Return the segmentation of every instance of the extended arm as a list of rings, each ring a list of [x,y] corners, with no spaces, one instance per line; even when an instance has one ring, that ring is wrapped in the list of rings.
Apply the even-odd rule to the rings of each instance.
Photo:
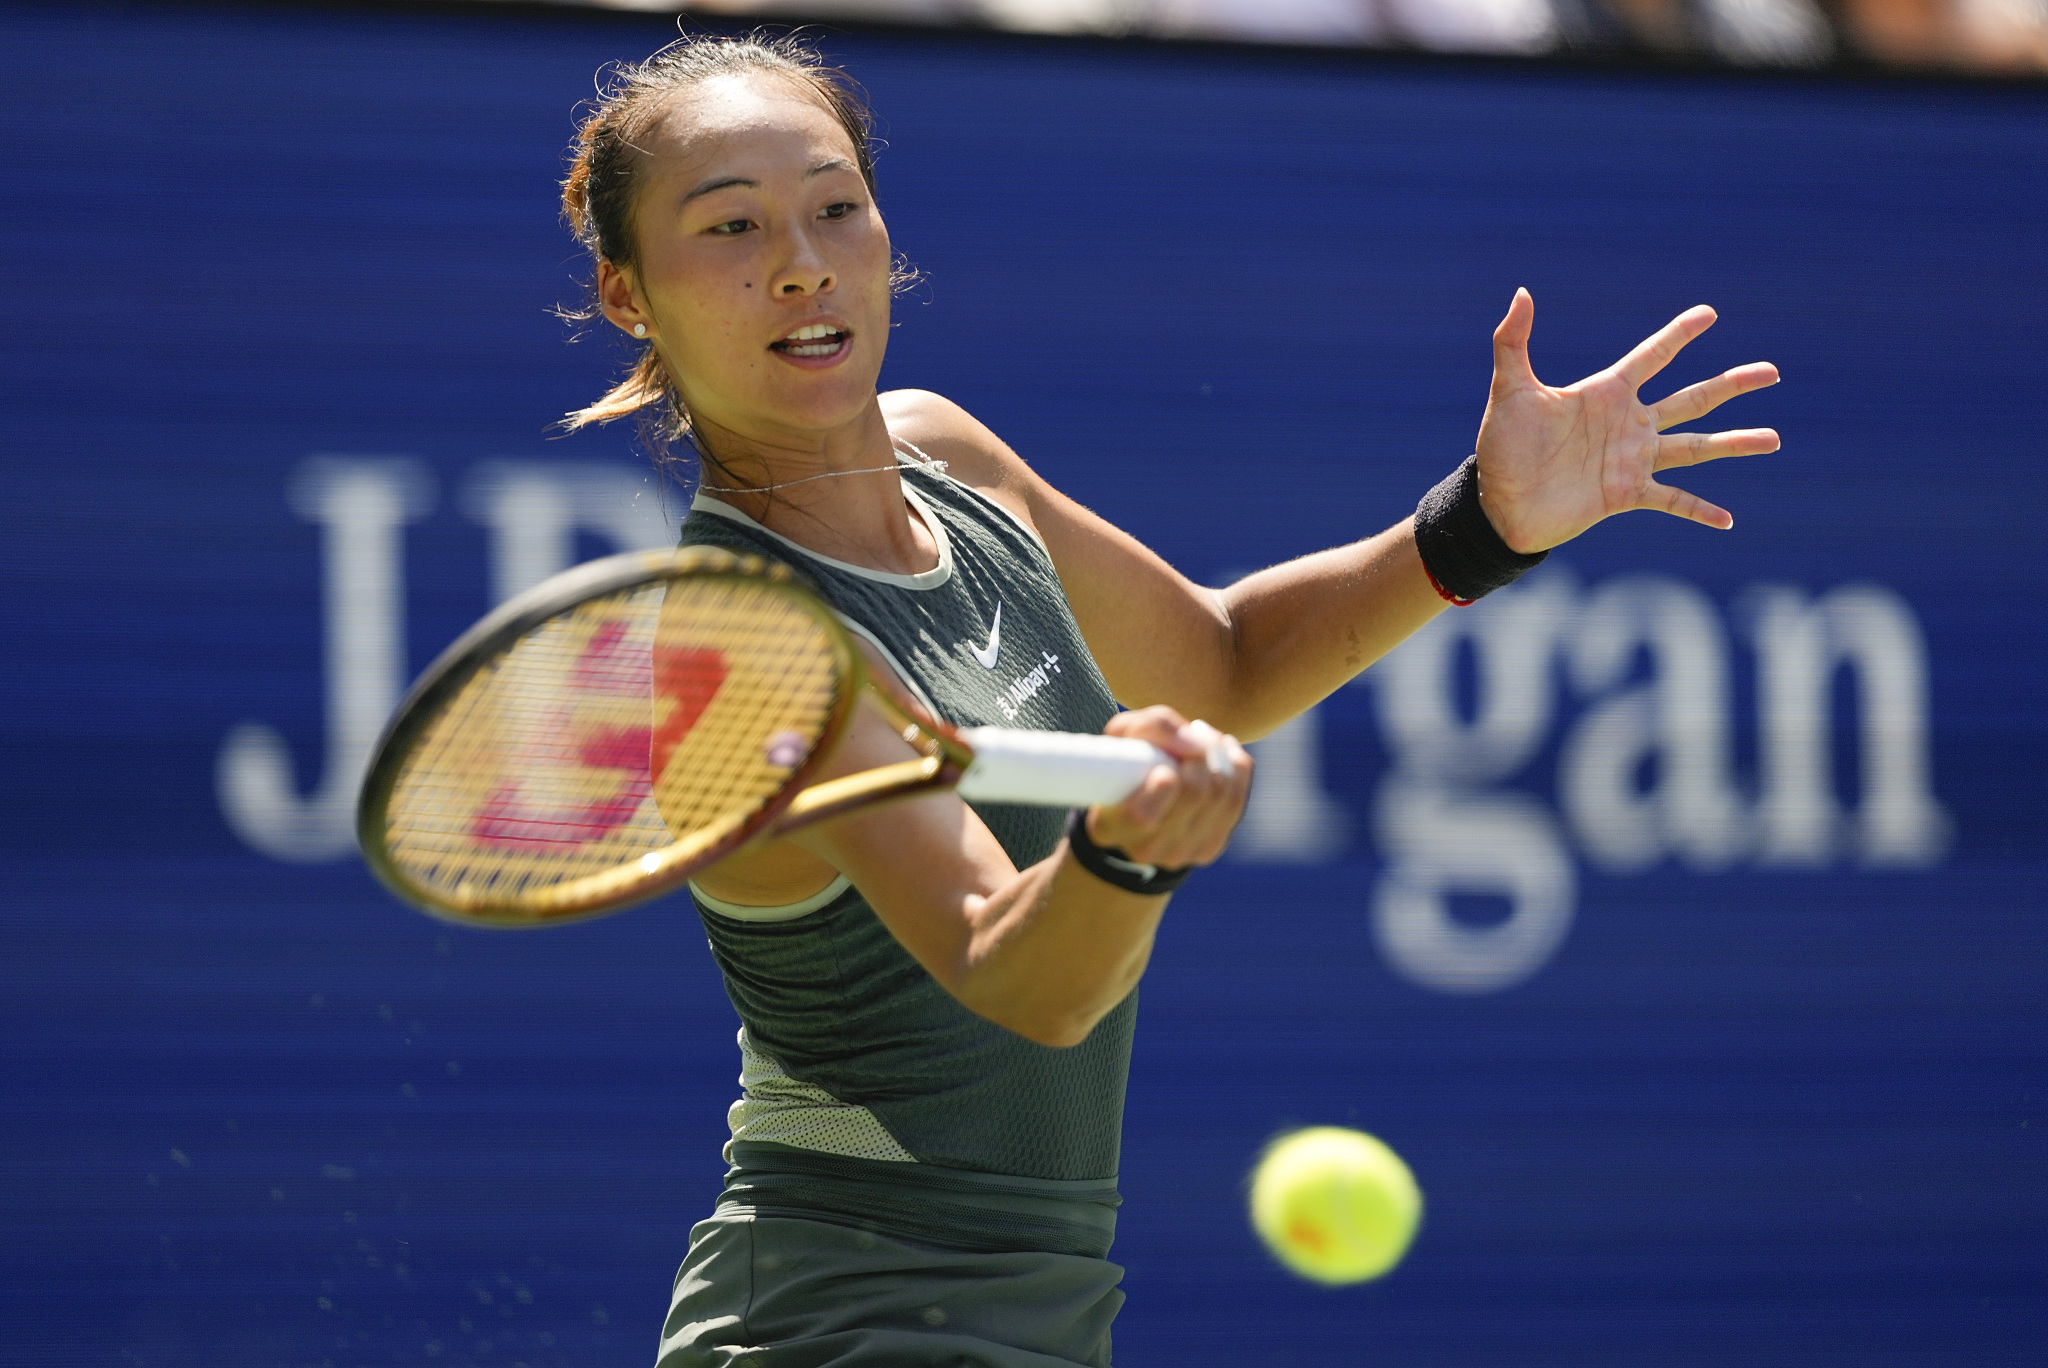
[[[1049,485],[978,421],[938,394],[899,390],[883,397],[892,427],[1029,522],[1044,539],[1081,630],[1117,699],[1131,708],[1162,704],[1244,739],[1261,737],[1311,706],[1390,650],[1447,606],[1424,575],[1408,520],[1367,539],[1260,571],[1223,590],[1196,585],[1141,542]]]
[[[1409,519],[1367,539],[1268,568],[1219,590],[1193,584],[1148,548],[1046,485],[1033,503],[1079,623],[1118,698],[1132,707],[1161,702],[1249,740],[1264,736],[1322,699],[1389,651],[1448,606],[1423,573]]]
[[[901,392],[884,397],[892,425],[1033,524],[1048,546],[1084,634],[1117,697],[1131,706],[1162,702],[1249,740],[1265,734],[1325,697],[1447,607],[1425,573],[1409,519],[1371,538],[1266,569],[1220,591],[1194,584],[1132,537],[1053,489],[983,426],[939,396]],[[1494,336],[1495,376],[1477,443],[1482,506],[1493,529],[1517,552],[1547,550],[1617,512],[1653,508],[1721,529],[1733,524],[1727,512],[1655,480],[1660,471],[1724,457],[1775,451],[1778,435],[1769,429],[1659,436],[1664,429],[1702,417],[1727,399],[1777,381],[1775,367],[1754,363],[1680,390],[1653,406],[1640,402],[1637,391],[1715,320],[1704,305],[1686,311],[1607,370],[1563,388],[1539,382],[1527,358],[1535,305],[1521,290]]]

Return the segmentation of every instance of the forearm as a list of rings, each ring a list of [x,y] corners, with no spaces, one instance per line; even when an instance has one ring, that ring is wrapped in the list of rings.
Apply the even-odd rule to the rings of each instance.
[[[1050,857],[1022,871],[991,895],[965,899],[965,919],[969,930],[948,988],[969,1009],[1040,1044],[1065,1047],[1081,1043],[1099,1020],[1126,997],[1142,977],[1168,897],[1132,894],[1097,879],[1072,860],[1064,843]]]
[[[1431,584],[1416,549],[1411,520],[1406,520],[1372,538],[1291,561],[1251,575],[1220,593],[1229,620],[1227,714],[1208,719],[1238,736],[1252,738],[1268,733],[1321,700],[1418,630],[1448,605]]]
[[[1135,539],[1050,491],[1040,514],[1069,602],[1119,701],[1133,708],[1162,703],[1248,741],[1268,734],[1333,691],[1418,629],[1446,605],[1431,585],[1415,547],[1411,519],[1369,539],[1262,570],[1221,591],[1195,585]]]
[[[1075,1045],[1127,995],[1142,974],[1167,897],[1131,893],[1074,865],[1063,839],[1047,857],[1020,870],[974,810],[950,792],[934,792],[878,808],[863,808],[795,832],[788,839],[815,879],[830,868],[850,879],[899,943],[950,993],[972,1011],[1042,1045]],[[1172,869],[1213,861],[1238,818],[1249,781],[1250,758],[1234,748],[1227,776],[1210,770],[1208,741],[1154,710],[1120,714],[1108,723],[1108,731],[1145,740],[1178,760],[1155,767],[1125,802],[1093,810],[1091,826],[1104,844],[1131,851],[1132,860]],[[860,708],[823,776],[863,772],[915,755],[880,711]]]

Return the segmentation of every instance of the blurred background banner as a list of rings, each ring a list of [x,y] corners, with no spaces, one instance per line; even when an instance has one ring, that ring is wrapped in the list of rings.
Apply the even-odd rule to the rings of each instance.
[[[2023,1365],[2048,1358],[2048,1035],[2048,558],[2042,551],[2048,105],[2043,86],[1457,61],[895,30],[826,34],[881,111],[881,206],[927,283],[901,302],[884,381],[956,397],[1060,485],[1210,584],[1392,524],[1468,452],[1487,389],[1490,332],[1519,284],[1535,292],[1537,371],[1560,384],[1602,367],[1684,306],[1711,301],[1724,318],[1649,393],[1765,357],[1787,380],[1726,410],[1729,424],[1779,426],[1782,454],[1688,471],[1679,482],[1735,510],[1729,535],[1642,513],[1602,525],[1512,590],[1441,621],[1260,748],[1261,784],[1232,856],[1177,897],[1146,984],[1125,1145],[1120,1365]],[[9,1362],[76,1365],[638,1364],[650,1361],[674,1266],[717,1190],[736,1029],[692,911],[677,900],[549,935],[458,932],[395,905],[355,859],[347,823],[365,750],[408,678],[489,605],[578,559],[667,540],[685,502],[618,427],[558,441],[550,424],[605,388],[628,352],[552,316],[585,278],[553,202],[574,110],[603,62],[642,57],[674,34],[673,18],[565,8],[8,5],[1,12],[6,530],[0,1033],[0,1304]],[[1385,1283],[1334,1293],[1293,1282],[1260,1254],[1243,1214],[1243,1175],[1266,1136],[1313,1122],[1373,1130],[1411,1160],[1430,1203],[1414,1255]]]
[[[2048,73],[2048,0],[711,0],[683,7],[666,0],[557,0],[613,9],[792,20],[859,21],[1052,33],[1399,49],[1462,54],[1635,56],[1756,67],[1856,65],[2016,75]]]

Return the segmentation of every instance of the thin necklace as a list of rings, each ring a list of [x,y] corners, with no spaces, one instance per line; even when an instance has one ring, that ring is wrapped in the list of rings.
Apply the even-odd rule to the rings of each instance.
[[[760,486],[717,486],[700,482],[699,489],[712,492],[763,493],[824,479],[869,473],[877,473],[905,469],[907,463],[900,460],[888,466],[832,471],[788,481]],[[942,475],[947,471],[948,463],[928,457],[905,441],[904,445],[916,458],[915,463],[909,463],[909,468],[923,468]]]

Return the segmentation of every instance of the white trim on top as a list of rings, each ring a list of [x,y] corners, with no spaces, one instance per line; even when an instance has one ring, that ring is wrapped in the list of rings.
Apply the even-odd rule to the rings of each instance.
[[[772,923],[794,920],[820,910],[834,901],[852,885],[844,875],[838,875],[820,891],[796,903],[776,906],[759,906],[730,903],[708,894],[693,880],[688,885],[696,900],[717,914],[738,921],[756,923]]]
[[[832,614],[848,629],[872,645],[894,672],[898,679],[915,697],[922,707],[934,717],[945,721],[945,716],[936,706],[917,681],[876,633],[855,619],[835,609]]]
[[[689,885],[691,892],[702,904],[721,915],[745,922],[767,923],[794,920],[826,907],[852,885],[842,873],[823,889],[798,903],[776,906],[758,906],[730,903],[708,894],[692,880]],[[833,615],[848,629],[872,645],[904,685],[933,717],[944,717],[917,681],[873,631],[844,613],[833,610]]]
[[[929,590],[945,585],[953,575],[954,563],[949,535],[937,514],[909,484],[903,483],[903,492],[934,538],[938,553],[938,563],[932,570],[910,575],[895,574],[853,564],[823,555],[765,527],[740,510],[700,490],[692,500],[691,511],[702,511],[756,530],[808,558],[865,579],[911,590]]]
[[[910,469],[919,469],[949,482],[990,507],[1018,526],[1046,555],[1049,563],[1051,559],[1049,548],[1037,530],[1015,511],[981,490],[951,475],[941,463],[935,462],[913,444],[892,434],[892,441],[909,451],[922,464],[905,466]]]
[[[780,906],[758,906],[730,903],[708,894],[693,881],[689,885],[692,893],[702,904],[718,914],[746,922],[766,923],[794,920],[819,910],[838,898],[851,884],[843,873],[817,893],[799,902]],[[913,676],[905,669],[900,661],[871,629],[843,613],[833,609],[833,615],[848,629],[872,645],[904,685],[933,717],[944,717]]]

